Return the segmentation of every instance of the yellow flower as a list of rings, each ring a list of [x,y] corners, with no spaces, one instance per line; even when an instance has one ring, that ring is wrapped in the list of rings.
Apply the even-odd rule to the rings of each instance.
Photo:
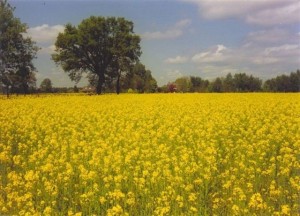
[[[281,205],[281,214],[284,215],[290,215],[290,209],[288,205]]]
[[[192,206],[190,207],[190,211],[195,212],[199,211],[196,209],[198,208],[196,208]]]
[[[297,212],[300,186],[300,178],[297,174],[300,164],[297,158],[300,153],[299,115],[300,111],[300,94],[269,94],[265,93],[245,94],[138,94],[106,95],[88,97],[82,94],[15,97],[8,100],[0,97],[0,132],[0,214],[13,215],[71,215],[80,214],[99,215],[107,213],[107,215],[185,215],[224,214],[224,208],[230,215],[290,215]]]
[[[110,209],[108,209],[107,214],[108,216],[112,216],[121,215],[123,212],[123,210],[121,206],[119,205],[115,205],[117,206],[114,206]]]
[[[240,214],[240,210],[238,206],[237,205],[233,205],[232,207],[232,211],[234,215],[239,215]]]
[[[256,193],[252,195],[250,199],[249,206],[250,208],[257,209],[265,209],[266,207],[266,205],[263,200],[260,193]]]
[[[101,196],[99,199],[99,201],[102,205],[103,204],[107,201],[105,197]]]
[[[195,193],[191,193],[188,197],[188,200],[192,202],[195,201],[196,201],[197,197]]]
[[[46,215],[51,215],[52,211],[52,208],[48,206],[44,209],[43,214]]]

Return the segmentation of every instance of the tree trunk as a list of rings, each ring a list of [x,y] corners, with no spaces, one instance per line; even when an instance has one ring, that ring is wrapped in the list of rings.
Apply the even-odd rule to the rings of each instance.
[[[116,93],[119,94],[120,92],[120,74],[117,75],[116,89]]]
[[[96,89],[96,92],[98,95],[102,93],[102,87],[105,80],[104,75],[105,74],[98,74],[98,81]]]
[[[28,85],[25,81],[23,84],[23,89],[24,93],[23,91],[24,95],[28,94]]]
[[[102,93],[102,82],[100,80],[100,76],[99,78],[96,89],[96,94],[98,94],[98,95]]]
[[[9,84],[8,86],[7,84],[6,89],[7,98],[9,98]]]

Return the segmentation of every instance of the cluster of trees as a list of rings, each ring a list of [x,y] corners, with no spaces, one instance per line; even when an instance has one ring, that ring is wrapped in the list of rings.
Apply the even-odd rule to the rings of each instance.
[[[128,92],[147,93],[152,93],[156,92],[158,87],[157,85],[157,81],[153,77],[150,70],[147,70],[143,64],[139,63],[138,63],[134,65],[132,69],[128,71],[124,77],[122,79],[122,84],[121,88],[122,88],[124,92]]]
[[[41,92],[46,93],[52,93],[53,91],[52,81],[48,78],[46,78],[41,82],[40,87],[38,90]]]
[[[120,84],[120,92],[143,93],[152,93],[157,92],[157,84],[156,80],[152,76],[150,70],[146,70],[145,66],[140,63],[136,63],[130,70],[126,75],[121,77]],[[90,80],[90,84],[85,87],[77,87],[77,85],[68,88],[66,87],[53,87],[52,82],[49,78],[45,78],[41,83],[38,89],[36,89],[36,92],[41,93],[76,93],[80,92],[89,93],[93,93],[97,87],[97,83],[96,80]],[[116,80],[110,80],[106,79],[106,81],[103,86],[103,91],[108,93],[116,92]]]
[[[179,78],[174,82],[158,88],[156,80],[152,77],[151,72],[138,60],[141,54],[140,37],[133,32],[133,23],[123,18],[107,17],[98,17],[92,16],[82,21],[77,27],[67,23],[63,32],[58,34],[55,44],[56,48],[52,58],[57,65],[61,66],[63,70],[67,73],[72,81],[78,82],[85,73],[89,81],[90,85],[89,89],[94,89],[98,95],[104,92],[136,92],[140,93],[149,92],[248,92],[263,91],[261,90],[276,92],[300,92],[300,72],[291,73],[289,76],[284,75],[268,80],[264,83],[259,78],[243,73],[233,75],[229,74],[225,77],[217,78],[211,82],[195,76]],[[50,79],[45,79],[41,84],[39,89],[36,87],[35,68],[32,61],[36,56],[38,48],[33,40],[25,34],[28,27],[13,15],[14,9],[6,0],[0,0],[0,88],[7,93],[19,93],[71,91],[72,88],[53,88]],[[75,92],[81,91],[77,87],[72,90]]]
[[[265,91],[276,92],[300,92],[300,70],[295,71],[297,72],[291,72],[289,76],[285,75],[282,75],[278,76],[275,78],[267,80],[264,84],[264,89]]]
[[[238,73],[233,75],[230,73],[225,77],[219,77],[212,81],[205,80],[200,77],[191,76],[189,77],[181,77],[170,83],[166,85],[159,88],[158,89],[159,92],[258,92],[262,91],[273,92],[300,92],[300,72],[298,69],[297,72],[292,72],[289,76],[285,75],[278,76],[274,78],[268,80],[263,83],[261,79],[244,73]]]
[[[103,86],[103,92],[110,92],[108,93],[115,92],[123,92],[148,93],[152,93],[157,92],[157,82],[153,76],[152,75],[151,71],[146,69],[146,68],[142,63],[138,62],[132,66],[129,70],[122,74],[120,78],[119,83],[117,83],[117,79],[113,77],[107,77]],[[97,89],[97,76],[93,76],[94,80],[93,78],[92,80],[90,75],[90,83],[86,91]],[[118,90],[116,89],[119,84],[119,88]]]
[[[140,41],[140,37],[133,32],[133,23],[123,18],[90,16],[92,17],[85,19],[77,27],[67,23],[63,32],[58,35],[55,43],[56,51],[51,57],[57,65],[61,66],[63,70],[67,73],[72,81],[79,82],[83,74],[86,74],[91,86],[95,88],[97,95],[105,91],[114,91],[118,93],[130,90],[138,92],[156,92],[157,84],[150,71],[145,69],[145,66],[138,61],[141,54]],[[46,88],[43,82],[40,89],[36,88],[35,68],[32,61],[36,56],[38,48],[30,38],[24,36],[28,27],[13,15],[14,9],[6,0],[0,0],[0,88],[7,93],[22,93],[26,94],[32,91],[52,92],[52,90]]]
[[[28,27],[17,18],[13,14],[14,8],[5,0],[1,0],[0,3],[0,83],[2,88],[8,93],[9,91],[19,93],[29,93],[29,91],[35,88],[36,79],[35,76],[35,68],[32,61],[36,56],[37,52],[39,48],[36,46],[34,41],[29,37],[24,36]]]

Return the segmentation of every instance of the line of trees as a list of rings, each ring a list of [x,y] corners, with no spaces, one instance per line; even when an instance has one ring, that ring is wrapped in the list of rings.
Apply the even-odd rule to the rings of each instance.
[[[225,77],[219,77],[212,81],[206,80],[196,76],[182,77],[178,78],[173,82],[168,83],[168,84],[158,88],[158,92],[259,92],[263,91],[268,92],[300,92],[300,71],[298,70],[295,72],[291,72],[290,75],[281,75],[263,82],[260,78],[245,74],[246,73],[238,73],[233,75],[230,73]]]
[[[114,92],[120,92],[127,93],[125,92],[136,93],[152,93],[157,92],[157,87],[158,89],[157,83],[150,70],[146,69],[145,65],[139,62],[135,64],[124,73],[120,78],[119,83],[117,83],[117,79],[113,77],[106,77],[105,82],[102,87],[102,91],[105,92],[109,93]],[[86,90],[87,92],[95,90],[97,87],[97,76],[93,75],[91,76],[90,74],[89,78],[90,80],[89,85]]]
[[[289,76],[285,75],[281,75],[276,77],[277,78],[270,79],[265,82],[263,87],[265,91],[276,92],[300,92],[300,70],[295,71],[297,72],[291,72]]]
[[[89,89],[95,90],[98,95],[104,92],[139,92],[137,93],[152,92],[255,92],[260,91],[283,92],[300,92],[300,71],[292,72],[289,76],[285,75],[278,76],[263,83],[261,79],[244,73],[239,73],[233,75],[229,74],[225,77],[219,77],[211,82],[195,76],[179,78],[175,81],[159,88],[156,81],[151,74],[139,60],[141,54],[140,37],[133,32],[134,27],[133,22],[129,21],[124,18],[92,16],[82,21],[77,27],[70,24],[65,25],[64,32],[58,34],[55,44],[55,52],[52,56],[53,61],[63,69],[69,76],[72,81],[79,82],[83,75],[86,75],[89,81]],[[53,92],[51,80],[45,79],[38,90],[36,86],[35,68],[32,62],[36,55],[39,49],[31,38],[26,36],[27,25],[23,23],[13,15],[14,9],[6,0],[0,0],[0,86],[3,92],[9,93]],[[80,91],[74,88],[74,92]]]

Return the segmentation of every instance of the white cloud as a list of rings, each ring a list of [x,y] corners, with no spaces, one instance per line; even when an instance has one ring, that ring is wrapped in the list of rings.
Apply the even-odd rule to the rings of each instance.
[[[191,21],[187,19],[185,19],[176,23],[175,25],[164,31],[147,32],[141,35],[145,39],[171,39],[176,38],[182,35],[183,33],[184,28],[185,28],[189,25]]]
[[[183,28],[189,25],[190,25],[191,21],[188,19],[184,19],[182,20],[181,20],[175,24],[175,28]]]
[[[207,63],[220,62],[225,61],[227,57],[226,55],[229,51],[229,49],[223,45],[217,45],[215,46],[210,48],[204,52],[201,52],[196,54],[192,57],[192,61],[196,63]]]
[[[216,45],[202,52],[196,54],[191,58],[192,62],[196,64],[197,68],[202,71],[203,74],[210,74],[205,77],[215,77],[232,72],[230,73],[245,72],[251,74],[255,72],[258,76],[267,77],[267,74],[274,73],[274,68],[281,71],[288,70],[284,68],[292,68],[290,70],[296,70],[300,65],[300,45],[297,43],[283,44],[270,46],[262,46],[261,44],[250,41],[246,45],[229,49],[222,45]]]
[[[39,53],[46,54],[51,54],[55,52],[55,45],[49,45],[51,46],[43,47],[39,50]]]
[[[300,19],[300,1],[296,0],[298,1],[287,1],[286,0],[286,5],[276,7],[266,8],[262,10],[258,10],[254,15],[248,15],[246,19],[247,22],[250,23],[262,25],[276,25],[280,24],[299,23]]]
[[[179,71],[181,70],[175,69],[166,69],[163,76],[160,76],[159,81],[160,83],[164,84],[171,81],[175,81],[178,78],[183,76],[183,74]]]
[[[292,54],[292,55],[297,54],[299,54],[300,50],[300,46],[297,44],[285,44],[280,46],[274,47],[270,47],[265,49],[265,54],[269,55],[273,54],[278,55],[283,55],[288,56]]]
[[[232,73],[232,74],[240,72],[241,69],[240,68],[236,68],[232,66],[222,66],[210,65],[206,65],[202,67],[198,69],[200,69],[202,73],[206,74],[205,78],[214,78],[218,76],[223,75],[221,76],[228,74],[228,73]],[[242,69],[245,70],[245,69],[246,68]]]
[[[165,60],[166,63],[173,64],[179,64],[186,63],[188,60],[188,58],[183,56],[177,56],[174,58],[169,58]]]
[[[264,50],[259,57],[261,58],[257,60],[254,57],[254,63],[259,64],[269,64],[274,63],[293,64],[298,64],[299,66],[300,60],[300,45],[298,44],[283,44],[283,45],[265,48]]]
[[[179,70],[175,69],[176,70],[171,70],[167,72],[167,74],[168,78],[172,80],[172,79],[176,79],[183,76],[181,72]]]
[[[252,32],[248,34],[246,40],[248,41],[260,43],[274,43],[278,42],[291,41],[291,40],[296,41],[298,40],[298,36],[287,31],[288,30],[276,28],[275,29],[271,29],[258,31],[256,32]]]
[[[252,60],[253,63],[259,65],[264,65],[273,64],[279,62],[279,59],[278,58],[263,56],[259,56],[257,57],[253,57]]]
[[[58,25],[50,26],[47,24],[43,24],[43,25],[30,28],[27,31],[28,35],[32,37],[33,40],[39,43],[54,43],[55,40],[58,34],[64,30],[64,26],[62,25]]]
[[[244,61],[249,60],[253,63],[259,65],[267,65],[279,63],[285,65],[292,63],[296,66],[300,59],[299,34],[290,32],[284,29],[274,28],[276,29],[271,29],[249,33],[246,37],[245,44],[241,48],[237,49],[235,54],[241,57]]]
[[[190,2],[198,5],[200,13],[204,18],[211,19],[236,18],[240,18],[244,20],[249,23],[261,25],[271,25],[284,24],[295,23],[299,22],[300,6],[300,0],[261,0],[257,1],[251,0],[213,0],[181,0],[186,2]]]

